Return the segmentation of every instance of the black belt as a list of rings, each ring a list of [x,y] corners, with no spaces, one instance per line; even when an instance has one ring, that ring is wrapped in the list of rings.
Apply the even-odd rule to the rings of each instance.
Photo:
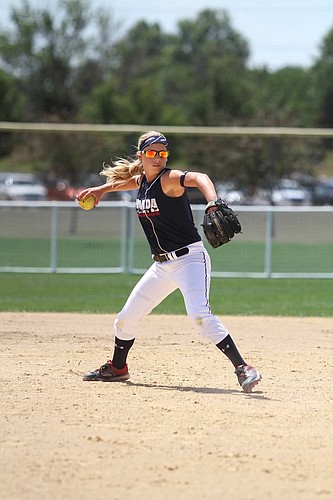
[[[159,262],[164,262],[170,260],[172,260],[172,257],[169,257],[169,254],[173,253],[176,257],[180,257],[189,253],[189,248],[187,247],[183,247],[185,248],[182,248],[173,252],[166,253],[162,254],[156,254],[153,256],[153,260]]]

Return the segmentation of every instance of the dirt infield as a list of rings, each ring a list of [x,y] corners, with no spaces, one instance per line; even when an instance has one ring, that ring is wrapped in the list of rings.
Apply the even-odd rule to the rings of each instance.
[[[114,317],[106,315],[0,313],[1,356],[0,375],[1,399],[0,434],[1,463],[0,499],[118,500],[125,499],[155,500],[192,499],[226,500],[307,499],[333,499],[333,449],[332,382],[333,319],[315,318],[221,317],[248,362],[254,364],[262,371],[263,381],[251,395],[244,394],[238,385],[230,362],[213,346],[199,337],[187,317],[153,315],[146,319],[129,357],[131,381],[115,384],[82,381],[82,372],[97,367],[111,355],[113,340],[112,325]]]

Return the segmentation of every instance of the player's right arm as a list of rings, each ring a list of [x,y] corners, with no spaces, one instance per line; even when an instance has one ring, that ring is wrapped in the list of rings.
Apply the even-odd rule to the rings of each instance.
[[[89,196],[93,195],[96,201],[95,206],[99,203],[104,194],[111,192],[122,191],[126,191],[138,189],[138,186],[140,177],[139,175],[133,177],[127,181],[117,181],[112,184],[108,182],[99,186],[87,188],[81,191],[77,196],[77,198],[79,201],[87,199]]]

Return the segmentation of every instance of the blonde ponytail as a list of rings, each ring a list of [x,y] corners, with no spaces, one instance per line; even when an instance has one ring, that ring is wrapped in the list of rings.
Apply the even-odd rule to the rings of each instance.
[[[99,173],[107,178],[107,183],[113,185],[117,182],[121,181],[126,182],[136,175],[140,175],[143,174],[143,167],[141,161],[138,159],[131,161],[121,158],[113,163],[113,167],[103,162],[103,170]]]
[[[140,159],[130,160],[121,158],[114,162],[112,167],[104,162],[103,163],[103,170],[99,173],[107,178],[107,183],[113,185],[117,182],[126,182],[136,175],[142,175],[144,172],[142,163]],[[160,132],[154,131],[150,131],[143,134],[139,137],[137,149],[140,150],[140,146],[150,137],[156,136],[159,137],[164,137]]]

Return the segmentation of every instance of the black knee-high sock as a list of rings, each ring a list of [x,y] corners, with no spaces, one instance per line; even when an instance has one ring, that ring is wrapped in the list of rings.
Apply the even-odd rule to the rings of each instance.
[[[240,365],[246,364],[244,360],[238,350],[230,335],[227,335],[221,342],[216,345],[229,359],[231,361],[235,368]]]
[[[127,340],[122,340],[115,337],[114,354],[113,353],[112,363],[114,367],[119,369],[123,368],[126,363],[128,353],[133,344],[135,339]]]

